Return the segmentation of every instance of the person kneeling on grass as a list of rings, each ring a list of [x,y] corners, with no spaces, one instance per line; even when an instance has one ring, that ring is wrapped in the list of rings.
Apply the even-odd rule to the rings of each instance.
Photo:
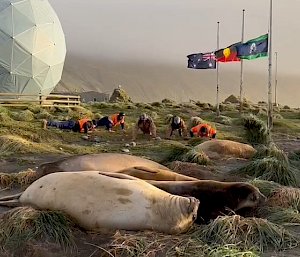
[[[112,115],[111,117],[107,116],[104,117],[97,121],[97,122],[96,126],[98,127],[105,126],[106,128],[109,132],[113,132],[112,128],[118,125],[120,125],[122,130],[125,131],[125,113],[121,112],[120,113]]]
[[[191,128],[190,132],[190,136],[193,137],[193,136],[200,137],[215,138],[216,136],[216,130],[209,125],[207,124],[200,124],[196,126],[192,128]]]
[[[85,118],[76,121],[74,120],[61,121],[53,120],[46,121],[48,120],[43,120],[42,124],[44,129],[47,129],[47,127],[55,127],[60,129],[71,130],[74,132],[87,133],[93,131],[96,126],[95,121],[90,119]]]
[[[143,113],[139,118],[133,131],[133,138],[131,139],[135,140],[138,132],[140,130],[144,133],[142,134],[147,134],[153,137],[154,138],[156,138],[156,127],[152,118],[145,113]]]
[[[183,119],[178,116],[173,116],[170,121],[167,131],[166,138],[170,138],[175,130],[179,130],[178,131],[180,137],[184,136],[187,137],[187,128]]]

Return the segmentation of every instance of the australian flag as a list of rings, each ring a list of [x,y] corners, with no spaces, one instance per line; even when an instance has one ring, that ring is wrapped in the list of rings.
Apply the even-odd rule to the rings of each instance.
[[[216,58],[214,53],[212,52],[208,53],[203,53],[191,54],[187,56],[188,60],[188,68],[197,69],[216,69]]]

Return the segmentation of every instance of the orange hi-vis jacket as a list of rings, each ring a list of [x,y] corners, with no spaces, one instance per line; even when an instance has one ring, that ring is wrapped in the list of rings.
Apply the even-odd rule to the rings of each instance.
[[[115,126],[120,124],[124,124],[125,122],[124,118],[123,118],[120,120],[118,120],[118,115],[120,114],[115,114],[111,116],[111,120],[113,124],[113,126]]]
[[[191,129],[192,133],[196,136],[200,136],[200,131],[201,127],[206,127],[208,132],[206,135],[201,135],[204,137],[212,137],[215,133],[216,135],[216,130],[209,125],[207,124],[200,124],[196,126]]]
[[[90,119],[85,118],[83,119],[78,120],[79,125],[79,129],[82,134],[84,131],[84,127],[83,127],[86,122],[91,121]]]

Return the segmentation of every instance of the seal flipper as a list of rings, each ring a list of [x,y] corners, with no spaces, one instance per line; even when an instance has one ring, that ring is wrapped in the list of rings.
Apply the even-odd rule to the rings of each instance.
[[[103,172],[99,171],[98,174],[114,178],[124,179],[131,180],[141,180],[139,179],[134,177],[126,174],[119,173],[107,172]]]
[[[0,198],[1,203],[3,201],[5,201],[17,199],[21,196],[23,192],[21,193],[20,193],[12,195],[7,196]]]
[[[0,201],[0,206],[13,207],[20,207],[21,205],[20,201],[16,199],[14,200]]]
[[[134,166],[133,168],[137,170],[146,172],[150,173],[155,174],[159,173],[159,169],[157,168],[155,168],[155,169],[142,166]]]

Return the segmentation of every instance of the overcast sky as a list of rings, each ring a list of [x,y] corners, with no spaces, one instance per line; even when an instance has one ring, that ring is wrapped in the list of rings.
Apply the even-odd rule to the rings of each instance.
[[[268,29],[269,5],[269,0],[183,0],[66,0],[50,0],[62,23],[65,32],[69,54],[81,55],[120,60],[132,59],[136,61],[170,63],[186,65],[186,55],[195,52],[213,51],[216,47],[216,23],[220,20],[220,47],[225,47],[241,39],[241,23],[242,9],[246,9],[245,38],[247,40],[266,33]],[[279,72],[297,74],[300,68],[299,59],[300,19],[300,0],[293,0],[283,1],[274,1],[274,37],[273,50],[278,51],[279,65]],[[246,68],[261,71],[266,70],[267,59],[248,62]],[[233,69],[238,68],[236,64],[231,64]]]

